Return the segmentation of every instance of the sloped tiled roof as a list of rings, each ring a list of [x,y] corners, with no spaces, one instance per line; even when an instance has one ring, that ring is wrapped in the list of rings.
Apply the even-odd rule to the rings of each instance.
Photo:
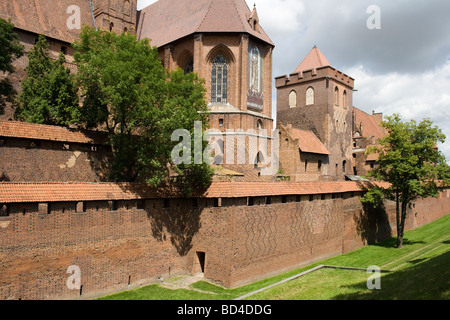
[[[315,69],[326,66],[331,66],[330,62],[327,59],[317,47],[315,46],[308,54],[305,58],[296,69],[295,73],[313,69]]]
[[[330,152],[316,136],[310,131],[302,130],[293,128],[291,131],[291,136],[295,139],[299,139],[299,147],[302,152],[320,154],[328,155],[331,154]]]
[[[373,116],[359,109],[354,107],[354,118],[355,130],[359,132],[362,137],[369,138],[373,137],[377,140],[384,137],[386,135],[382,127],[380,127]]]
[[[14,121],[6,121],[0,120],[0,137],[8,137],[29,139],[38,140],[46,140],[64,142],[92,144],[105,144],[107,135],[105,133],[79,130],[74,130],[64,127],[36,124]]]
[[[26,183],[10,183],[0,182],[0,203],[29,203],[52,202],[96,201],[115,200],[128,200],[170,198],[183,198],[182,193],[175,189],[171,188],[156,189],[144,184],[128,183],[119,184],[111,183]],[[213,198],[230,198],[283,195],[305,195],[341,193],[365,190],[375,183],[365,182],[344,181],[342,182],[301,182],[297,183],[289,182],[213,182],[207,191],[198,197]],[[388,187],[387,183],[376,183],[379,187]]]
[[[67,13],[69,6],[75,5],[80,8],[81,18],[81,25],[94,26],[93,18],[91,12],[89,1],[85,0],[2,0],[0,3],[0,17],[6,19],[11,18],[11,22],[19,29],[43,35],[66,42],[71,43],[78,39],[81,30],[77,29],[69,29],[67,25],[68,19],[74,14],[71,10]]]
[[[257,31],[253,30],[248,22],[251,15],[250,10],[244,0],[160,0],[141,10],[137,32],[140,39],[147,38],[151,40],[151,45],[159,47],[195,33],[222,32],[232,33],[233,32],[249,34],[267,43],[274,45],[262,28]]]

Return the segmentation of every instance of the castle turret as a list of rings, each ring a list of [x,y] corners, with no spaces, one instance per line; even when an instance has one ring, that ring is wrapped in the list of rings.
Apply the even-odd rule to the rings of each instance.
[[[294,128],[311,131],[317,136],[330,152],[328,168],[323,172],[332,180],[341,180],[345,178],[345,174],[352,174],[352,110],[354,79],[332,67],[329,62],[319,49],[315,46],[292,74],[276,78],[277,98],[277,123],[285,125],[290,124]]]

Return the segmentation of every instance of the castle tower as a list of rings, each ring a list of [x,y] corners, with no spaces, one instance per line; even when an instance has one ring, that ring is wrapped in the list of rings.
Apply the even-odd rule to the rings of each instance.
[[[276,78],[277,98],[277,121],[279,125],[290,125],[294,128],[313,132],[330,152],[329,161],[322,173],[330,180],[345,180],[345,174],[352,174],[352,119],[354,79],[333,68],[321,51],[315,46],[292,74]]]
[[[165,67],[170,70],[180,68],[188,72],[194,71],[205,80],[209,113],[210,127],[222,132],[225,137],[230,135],[226,130],[243,131],[264,129],[270,135],[273,129],[272,110],[272,53],[275,46],[260,25],[256,7],[251,11],[244,0],[160,0],[140,11],[138,18],[137,35],[139,39],[147,38],[151,40],[151,45],[158,47],[160,56]]]
[[[111,31],[118,33],[126,32],[135,33],[136,29],[137,0],[91,0],[92,8],[97,28],[102,30]]]

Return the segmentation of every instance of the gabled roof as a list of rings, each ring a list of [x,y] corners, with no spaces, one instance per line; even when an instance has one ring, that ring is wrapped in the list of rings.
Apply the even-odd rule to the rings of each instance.
[[[300,64],[295,71],[295,73],[302,72],[308,70],[316,69],[322,67],[327,66],[331,66],[330,62],[327,59],[322,53],[315,45],[314,47]]]
[[[94,26],[93,18],[91,12],[89,1],[83,0],[2,0],[0,3],[0,17],[7,20],[10,18],[16,28],[38,34],[42,34],[48,37],[60,40],[68,43],[72,43],[77,40],[81,30],[77,29],[69,29],[67,23],[71,16],[73,16],[74,12],[67,13],[69,7],[73,5],[80,7],[81,19],[81,25]]]
[[[247,33],[273,46],[273,43],[261,27],[257,31],[253,30],[248,21],[252,14],[244,0],[160,0],[155,3],[143,9],[140,13],[139,21],[137,29],[137,34],[140,39],[149,38],[152,46],[160,47],[189,35],[197,33],[222,32],[233,33]]]
[[[315,134],[309,131],[302,130],[293,128],[291,132],[291,136],[295,139],[298,139],[299,143],[299,147],[302,152],[328,155],[332,154],[330,152],[317,137]]]

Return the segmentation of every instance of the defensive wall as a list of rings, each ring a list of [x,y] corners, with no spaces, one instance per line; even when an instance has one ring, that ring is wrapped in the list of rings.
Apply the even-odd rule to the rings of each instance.
[[[170,276],[203,272],[205,277],[227,287],[239,286],[332,256],[352,251],[366,245],[395,235],[395,205],[386,201],[383,208],[376,209],[364,208],[359,200],[367,185],[359,182],[214,182],[206,192],[186,199],[176,190],[166,188],[155,190],[144,184],[117,184],[98,181],[51,181],[56,175],[40,180],[11,179],[0,183],[0,299],[86,299],[157,282]],[[50,155],[55,149],[38,147],[51,141],[48,136],[39,141],[35,131],[30,137],[9,137],[5,131],[0,131],[0,138],[6,141],[0,148],[3,177],[15,177],[7,169],[31,164],[19,162],[16,156],[28,158],[16,140],[39,142],[31,149],[43,164],[37,172],[55,171],[65,155],[66,163],[73,155],[75,146],[84,148],[71,168],[82,166],[77,172],[92,170],[88,155],[98,149],[91,149],[92,142],[72,141],[68,149],[57,150],[60,157]],[[438,198],[419,200],[410,208],[406,228],[410,230],[450,214],[450,189],[442,189]],[[81,273],[81,288],[69,289],[67,282],[71,276],[68,272],[69,266],[77,266]],[[55,147],[66,138],[52,136]],[[37,131],[43,134],[44,126]]]

